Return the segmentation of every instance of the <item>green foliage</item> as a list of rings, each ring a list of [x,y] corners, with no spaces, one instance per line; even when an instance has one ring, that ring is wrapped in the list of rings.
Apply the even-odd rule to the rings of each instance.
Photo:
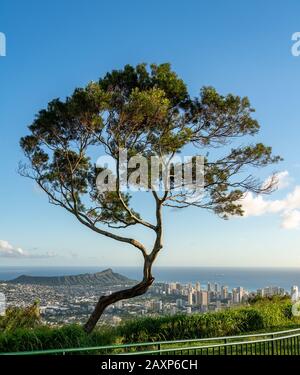
[[[164,188],[169,191],[165,198],[165,205],[173,207],[185,207],[191,205],[210,209],[223,218],[243,214],[239,200],[246,191],[258,193],[269,191],[250,174],[246,178],[244,168],[262,167],[280,161],[279,156],[273,156],[271,148],[262,144],[236,145],[236,140],[241,137],[252,136],[258,133],[260,127],[253,115],[254,110],[251,106],[248,98],[230,94],[223,96],[211,87],[203,87],[198,97],[194,98],[190,96],[185,83],[171,68],[169,63],[157,65],[140,64],[134,67],[127,64],[123,69],[109,72],[97,82],[91,82],[86,87],[75,89],[72,95],[64,100],[54,99],[48,104],[47,108],[40,111],[29,128],[30,134],[22,138],[20,144],[30,164],[20,169],[23,175],[33,178],[48,195],[51,203],[61,206],[76,216],[80,222],[96,232],[98,224],[119,224],[123,227],[141,223],[134,209],[130,215],[130,198],[115,193],[113,205],[111,195],[95,194],[97,170],[90,159],[91,150],[98,150],[98,155],[106,153],[118,161],[120,149],[126,148],[129,155],[141,155],[148,158],[152,155],[166,157],[181,153],[187,145],[194,153],[200,149],[201,156],[207,155],[205,162],[204,187],[206,191],[205,197],[189,196],[187,192],[179,199],[172,196],[172,186]],[[214,154],[215,147],[222,147],[223,151]],[[235,148],[223,147],[233,143]],[[119,172],[112,171],[113,176]]]
[[[80,325],[68,325],[60,328],[51,328],[47,326],[40,326],[33,329],[20,328],[4,333],[0,333],[0,352],[12,352],[37,350],[56,349],[81,347],[98,346],[113,344],[117,338],[113,329],[104,329],[100,331],[95,331],[88,336]]]
[[[39,305],[37,301],[34,304],[26,308],[12,307],[7,308],[5,316],[0,317],[0,332],[8,332],[13,331],[18,328],[34,328],[40,324]]]
[[[82,327],[78,325],[67,325],[60,328],[33,325],[19,328],[15,325],[14,329],[10,329],[0,333],[0,352],[7,352],[54,349],[111,345],[119,343],[149,342],[154,341],[206,338],[220,336],[236,335],[250,332],[276,330],[280,327],[294,327],[300,324],[300,319],[291,316],[291,300],[276,298],[271,301],[267,299],[262,299],[248,307],[234,308],[214,313],[210,312],[202,314],[166,316],[155,318],[151,317],[127,321],[117,327],[97,327],[90,335],[86,334]]]
[[[147,318],[134,320],[127,322],[120,327],[120,333],[126,343],[132,342],[149,341],[172,340],[220,336],[236,335],[245,332],[255,331],[272,328],[278,326],[287,326],[291,324],[300,323],[300,321],[292,317],[291,310],[291,302],[285,299],[281,299],[271,301],[267,300],[260,301],[249,307],[234,308],[218,312],[208,312],[203,314],[181,315],[169,316],[154,318]]]

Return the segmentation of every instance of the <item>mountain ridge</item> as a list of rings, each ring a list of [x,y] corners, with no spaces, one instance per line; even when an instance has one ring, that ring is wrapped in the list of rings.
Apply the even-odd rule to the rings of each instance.
[[[110,268],[94,273],[86,273],[75,275],[51,276],[39,276],[21,275],[14,279],[4,282],[14,284],[28,284],[37,285],[60,286],[85,285],[99,285],[103,286],[116,285],[132,284],[136,282],[130,279],[125,276],[118,273],[113,272],[112,268]]]

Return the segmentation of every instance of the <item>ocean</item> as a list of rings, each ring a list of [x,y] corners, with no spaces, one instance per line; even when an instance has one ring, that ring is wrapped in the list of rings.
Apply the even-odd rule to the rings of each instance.
[[[218,267],[154,267],[153,272],[156,282],[179,282],[184,284],[191,283],[200,282],[203,286],[209,282],[227,285],[230,289],[239,286],[241,286],[250,291],[269,286],[279,286],[290,292],[291,285],[296,285],[300,286],[300,268],[240,268]],[[6,266],[8,267],[0,266],[0,280],[9,280],[17,277],[23,274],[35,276],[50,276],[73,275],[84,273],[91,273],[101,271],[109,267],[16,267]],[[134,267],[110,267],[115,272],[120,273],[130,278],[137,280],[141,279],[142,275],[142,268]]]

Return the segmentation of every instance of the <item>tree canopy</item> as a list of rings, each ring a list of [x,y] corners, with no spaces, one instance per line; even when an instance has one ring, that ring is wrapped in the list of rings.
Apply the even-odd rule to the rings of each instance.
[[[164,206],[182,208],[192,206],[208,209],[224,218],[243,214],[241,200],[246,192],[265,193],[272,191],[276,179],[270,179],[268,186],[262,184],[252,173],[253,168],[263,167],[278,162],[281,157],[272,155],[272,148],[261,143],[237,144],[240,137],[247,141],[259,131],[259,123],[253,116],[254,111],[247,97],[242,97],[231,94],[223,96],[212,87],[202,87],[198,97],[191,97],[184,82],[171,68],[170,64],[151,65],[141,64],[134,67],[127,64],[122,70],[113,70],[98,81],[89,83],[85,88],[78,88],[65,100],[53,99],[46,108],[40,111],[29,128],[30,134],[21,139],[21,146],[30,163],[21,167],[22,174],[35,180],[48,197],[51,203],[62,207],[72,214],[83,224],[97,233],[132,245],[141,251],[144,257],[144,282],[152,283],[151,266],[162,246],[162,210]],[[177,192],[171,185],[159,192],[149,188],[154,200],[156,222],[152,223],[143,219],[136,208],[131,207],[131,194],[120,189],[119,154],[120,149],[127,149],[128,158],[140,154],[148,159],[154,155],[171,157],[183,152],[187,147],[195,154],[204,156],[204,171],[203,194],[197,198],[195,191]],[[96,164],[91,157],[91,150],[98,150],[111,156],[116,162],[116,190],[99,192],[96,185],[97,176],[102,167]],[[156,233],[156,239],[150,251],[139,241],[116,233],[116,228],[126,228],[133,225],[143,225]]]

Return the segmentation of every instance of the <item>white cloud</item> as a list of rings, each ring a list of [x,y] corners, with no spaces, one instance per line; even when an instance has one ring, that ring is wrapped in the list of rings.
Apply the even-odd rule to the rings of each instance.
[[[300,211],[298,210],[293,210],[285,212],[282,216],[283,218],[281,225],[282,228],[287,229],[295,229],[300,228]]]
[[[241,201],[242,206],[244,211],[244,216],[260,216],[269,213],[278,213],[285,209],[286,203],[284,200],[267,200],[262,196],[257,196],[252,193],[247,193]]]
[[[9,242],[4,240],[0,240],[0,256],[5,257],[20,257],[27,256],[27,254],[24,250],[20,248],[16,248],[12,246]]]
[[[43,254],[33,253],[26,251],[19,247],[15,247],[9,243],[10,242],[4,240],[0,240],[0,257],[19,258],[46,258],[55,256],[55,253],[51,252],[47,252]]]
[[[296,229],[300,228],[300,186],[297,184],[292,192],[288,193],[285,198],[276,200],[266,199],[262,196],[258,196],[248,192],[241,201],[244,212],[244,216],[260,216],[266,214],[271,214],[278,213],[282,218],[281,227],[285,229]],[[287,171],[284,171],[277,174],[277,185],[278,189],[282,189],[288,186],[291,180]],[[269,178],[263,183],[266,184],[271,179]]]
[[[281,172],[280,172],[276,174],[277,182],[277,188],[279,189],[283,189],[289,186],[292,180],[293,179],[289,176],[289,172],[286,170]]]

